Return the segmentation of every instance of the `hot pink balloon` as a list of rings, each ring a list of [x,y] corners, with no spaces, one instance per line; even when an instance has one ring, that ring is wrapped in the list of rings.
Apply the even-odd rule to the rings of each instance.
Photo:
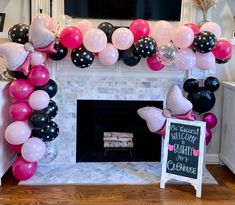
[[[194,37],[197,36],[197,35],[200,31],[200,27],[199,29],[198,25],[191,23],[186,24],[184,25],[190,28],[191,28],[194,33]]]
[[[39,65],[40,65],[44,63],[46,59],[46,54],[41,52],[35,51],[31,54],[30,59],[31,57],[31,64],[32,66]]]
[[[196,62],[196,56],[194,52],[193,53],[192,49],[188,48],[183,48],[179,50],[178,57],[175,63],[176,66],[181,70],[189,70],[193,68],[194,66],[195,68]]]
[[[208,70],[214,67],[215,65],[215,57],[212,52],[201,54],[203,53],[196,52],[196,65],[199,69],[204,70]]]
[[[223,39],[219,39],[216,44],[215,50],[214,48],[212,51],[212,52],[214,55],[216,59],[223,60],[227,59],[232,56],[233,48],[230,42],[226,40]]]
[[[15,145],[19,145],[25,143],[30,136],[31,134],[31,129],[27,122],[25,121],[15,121],[8,126],[5,131],[5,138],[8,143]]]
[[[212,138],[212,133],[210,129],[210,128],[207,127],[206,130],[206,144],[207,146],[210,142]]]
[[[100,61],[103,65],[112,65],[116,63],[118,59],[119,55],[119,53],[117,49],[110,43],[108,43],[106,47],[100,52],[99,52],[98,56]]]
[[[32,109],[27,102],[19,101],[12,103],[10,106],[9,110],[9,114],[12,119],[16,121],[23,121],[27,120],[32,113]]]
[[[33,138],[28,139],[23,145],[21,150],[22,156],[26,161],[31,162],[35,162],[41,159],[44,155],[46,148],[45,143],[40,139],[35,137],[31,137]]]
[[[28,79],[31,84],[35,86],[42,86],[46,84],[48,83],[46,82],[48,82],[50,78],[50,74],[48,70],[45,66],[41,65],[37,65],[37,66],[32,67],[28,76]]]
[[[105,34],[102,30],[94,28],[95,29],[91,29],[86,32],[83,37],[83,43],[86,49],[92,52],[99,52],[103,50],[106,47],[107,43],[107,38]]]
[[[35,91],[30,95],[29,100],[29,105],[30,105],[32,109],[37,110],[41,110],[47,107],[49,103],[50,99],[50,98],[47,92],[46,92],[42,90],[39,90]]]
[[[65,27],[62,31],[60,35],[60,40],[63,45],[67,48],[76,48],[80,46],[81,45],[83,40],[81,31],[76,27],[74,26],[67,26],[69,27]]]
[[[172,36],[172,40],[175,46],[179,48],[186,48],[190,46],[193,42],[194,38],[194,33],[191,28],[190,28],[187,26],[181,26],[183,27],[175,28],[173,31]]]
[[[159,71],[161,70],[166,66],[162,64],[158,59],[155,53],[154,55],[148,58],[147,59],[147,64],[150,69],[154,71]]]
[[[135,20],[131,23],[131,24],[129,28],[133,34],[134,36],[134,40],[135,42],[141,38],[142,37],[148,36],[150,32],[150,27],[148,22],[142,19],[137,19]]]
[[[125,28],[119,28],[115,30],[112,35],[112,42],[115,47],[120,50],[125,50],[131,47],[134,41],[134,37],[132,32],[129,29]]]
[[[220,26],[216,23],[212,22],[208,22],[204,24],[203,24],[200,29],[202,31],[208,31],[213,33],[217,38],[218,39],[220,38],[221,34],[221,30]]]
[[[13,152],[17,154],[21,153],[21,149],[23,145],[23,144],[18,145],[14,145],[7,142],[7,147]]]
[[[37,162],[29,162],[25,160],[24,160],[22,156],[21,156],[17,158],[13,164],[12,169],[14,176],[19,180],[25,180],[29,179],[36,173],[37,169]]]
[[[173,27],[169,22],[165,21],[157,21],[154,25],[153,27],[150,35],[156,40],[158,46],[161,46],[166,44],[170,42],[171,40],[173,29]]]
[[[214,128],[216,125],[218,120],[217,119],[216,115],[215,115],[212,113],[206,113],[203,117],[202,119],[205,123],[206,121],[206,127],[208,127],[210,129]]]
[[[27,80],[23,79],[18,79],[16,80],[15,80],[10,84],[9,88],[9,92],[10,96],[18,100],[23,100],[28,98],[34,90],[34,88]]]
[[[85,32],[91,29],[95,28],[91,21],[85,19],[80,21],[79,21],[77,25],[75,26],[78,27],[82,34],[84,35]]]

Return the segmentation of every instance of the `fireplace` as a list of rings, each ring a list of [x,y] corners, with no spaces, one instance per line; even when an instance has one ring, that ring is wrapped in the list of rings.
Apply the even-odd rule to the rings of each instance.
[[[145,106],[154,106],[159,108],[163,107],[163,101],[144,101],[96,100],[77,100],[77,150],[76,154],[77,162],[109,162],[132,161],[160,161],[161,155],[161,137],[150,132],[147,127],[145,121],[140,118],[137,113],[138,109]]]

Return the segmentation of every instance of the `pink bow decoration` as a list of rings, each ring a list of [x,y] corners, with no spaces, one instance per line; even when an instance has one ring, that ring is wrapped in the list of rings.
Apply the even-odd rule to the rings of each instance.
[[[52,33],[53,26],[52,28],[53,23],[52,19],[48,16],[44,14],[38,14],[33,20],[29,30],[29,42],[24,45],[12,42],[0,45],[0,56],[4,57],[6,62],[7,68],[12,71],[21,71],[26,75],[28,75],[30,63],[30,56],[32,52],[36,51],[48,53],[55,53],[54,44],[55,36],[53,32]]]
[[[167,95],[166,102],[166,108],[162,110],[162,109],[157,108],[153,107],[147,107],[141,108],[137,111],[139,116],[146,121],[146,123],[150,131],[154,133],[158,134],[162,136],[165,136],[165,131],[166,119],[169,118],[176,118],[184,120],[189,120],[194,121],[195,117],[192,110],[192,103],[188,100],[182,95],[182,91],[180,89],[177,85],[174,85],[169,91]]]

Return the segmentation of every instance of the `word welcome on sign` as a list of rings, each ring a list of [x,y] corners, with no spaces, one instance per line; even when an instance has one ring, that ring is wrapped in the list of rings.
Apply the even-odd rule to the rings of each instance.
[[[161,188],[165,188],[165,184],[168,180],[173,179],[177,180],[191,183],[195,187],[196,191],[196,196],[201,198],[201,191],[202,177],[203,165],[205,149],[205,123],[200,121],[189,121],[174,119],[167,119],[166,130],[166,135],[164,145],[164,154],[162,163],[162,167]]]

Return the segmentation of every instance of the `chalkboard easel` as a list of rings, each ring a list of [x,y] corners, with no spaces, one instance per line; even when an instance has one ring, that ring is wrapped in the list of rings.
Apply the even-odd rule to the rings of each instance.
[[[189,121],[174,119],[167,119],[166,128],[166,133],[164,142],[162,166],[162,171],[160,187],[164,188],[167,181],[171,179],[187,182],[193,185],[196,190],[196,197],[201,197],[202,177],[204,164],[205,144],[205,140],[206,126],[205,122],[199,121]]]

